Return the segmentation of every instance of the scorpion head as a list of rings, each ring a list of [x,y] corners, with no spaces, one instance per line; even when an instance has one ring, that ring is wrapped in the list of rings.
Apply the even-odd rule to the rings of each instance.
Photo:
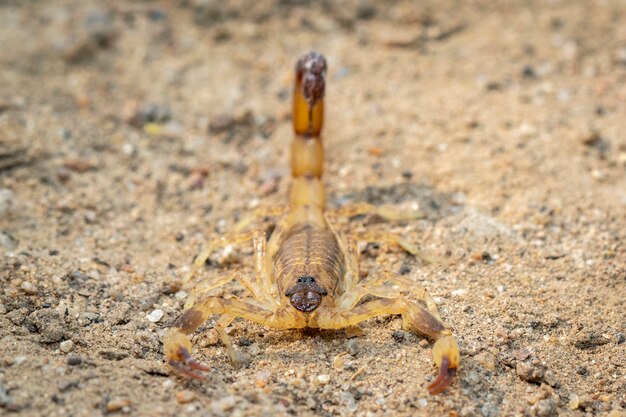
[[[285,295],[289,297],[292,305],[298,310],[307,313],[314,311],[321,303],[322,296],[326,295],[327,291],[316,283],[315,279],[311,276],[301,276],[297,281],[295,285],[290,289],[286,291]]]

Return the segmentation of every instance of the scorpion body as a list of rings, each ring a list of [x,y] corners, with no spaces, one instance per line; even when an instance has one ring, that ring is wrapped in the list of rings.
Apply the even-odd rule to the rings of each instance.
[[[337,230],[329,219],[330,210],[325,207],[325,191],[322,181],[324,154],[321,136],[323,123],[326,62],[321,54],[310,52],[297,61],[292,116],[295,136],[291,151],[292,184],[289,205],[282,207],[262,208],[241,221],[232,235],[214,239],[196,259],[192,269],[183,281],[185,285],[201,270],[212,251],[224,246],[252,241],[255,254],[255,273],[251,277],[231,270],[199,282],[194,287],[194,293],[187,302],[186,311],[175,320],[164,339],[164,348],[167,361],[177,371],[191,378],[206,379],[202,372],[210,370],[191,356],[191,343],[187,335],[194,331],[212,315],[220,315],[216,327],[233,361],[237,362],[237,355],[224,328],[238,316],[276,329],[305,328],[339,329],[354,326],[372,317],[389,314],[401,314],[405,327],[422,333],[434,340],[433,357],[440,370],[439,376],[427,387],[432,395],[443,391],[452,381],[459,364],[459,350],[449,328],[441,321],[434,302],[426,290],[408,278],[385,270],[376,271],[363,279],[359,278],[357,243],[375,241],[396,244],[412,254],[421,255],[413,244],[394,234],[375,232],[347,235]],[[375,213],[390,220],[414,217],[385,208],[359,203],[335,210],[332,214],[347,216],[364,213]],[[242,232],[256,218],[267,215],[283,215],[268,241],[262,231]],[[244,299],[226,298],[208,295],[211,290],[224,285],[235,279],[248,290],[250,296]],[[414,302],[402,294],[403,290],[419,300]],[[374,296],[372,301],[361,302],[366,295]]]

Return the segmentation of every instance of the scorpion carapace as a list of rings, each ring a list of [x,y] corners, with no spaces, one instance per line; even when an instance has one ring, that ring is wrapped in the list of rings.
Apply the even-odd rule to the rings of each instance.
[[[433,357],[440,374],[427,388],[431,394],[441,393],[451,382],[459,365],[459,350],[450,328],[443,323],[433,300],[426,289],[407,277],[381,268],[360,279],[358,242],[375,242],[396,244],[408,252],[426,259],[412,243],[395,234],[383,232],[342,233],[329,219],[344,216],[374,213],[388,220],[417,218],[420,213],[406,213],[362,203],[357,203],[332,210],[325,207],[325,191],[321,179],[323,171],[323,149],[321,137],[324,113],[324,98],[327,66],[325,58],[316,52],[310,52],[301,58],[296,66],[292,121],[295,135],[292,145],[291,163],[292,179],[289,205],[261,208],[240,220],[232,234],[216,238],[196,257],[192,269],[183,279],[183,284],[192,288],[184,313],[175,320],[164,339],[164,349],[167,361],[175,370],[188,377],[204,380],[209,368],[191,357],[192,346],[188,335],[192,333],[212,315],[219,315],[216,328],[233,362],[237,362],[237,354],[225,329],[235,318],[242,318],[276,329],[312,328],[335,329],[350,327],[377,316],[393,314],[401,315],[404,327],[421,333],[434,340]],[[255,272],[247,275],[234,268],[192,283],[192,279],[200,274],[209,256],[218,248],[252,241],[255,257]],[[238,282],[249,292],[245,298],[228,298],[211,295],[211,291],[234,280]],[[261,230],[245,231],[256,219],[265,216],[281,216],[269,240]]]

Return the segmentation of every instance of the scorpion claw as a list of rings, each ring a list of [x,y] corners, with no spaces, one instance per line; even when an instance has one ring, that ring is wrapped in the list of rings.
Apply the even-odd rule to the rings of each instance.
[[[169,365],[173,367],[178,372],[188,377],[203,381],[207,380],[206,376],[194,371],[199,371],[206,372],[210,370],[210,368],[193,358],[187,348],[181,346],[178,350],[178,355],[183,361],[174,359],[168,361]]]
[[[433,355],[435,363],[439,366],[439,376],[427,387],[430,395],[435,395],[444,391],[451,383],[456,373],[459,363],[459,350],[455,340],[451,335],[447,335],[438,339],[433,347]]]
[[[449,386],[455,375],[457,368],[450,368],[450,362],[448,358],[443,358],[440,368],[440,372],[438,376],[427,388],[430,395],[436,395],[442,392]]]

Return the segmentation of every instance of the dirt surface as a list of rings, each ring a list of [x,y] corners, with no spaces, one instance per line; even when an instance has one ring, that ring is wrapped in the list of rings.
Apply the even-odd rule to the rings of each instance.
[[[0,2],[0,348],[0,414],[26,416],[86,416],[130,414],[140,416],[277,415],[623,416],[626,409],[626,24],[626,3],[619,1],[492,2],[488,1],[373,2],[235,1],[76,1]],[[425,387],[435,374],[429,341],[403,330],[398,316],[366,321],[361,337],[341,331],[274,331],[246,321],[236,321],[229,330],[246,364],[234,369],[215,334],[213,318],[194,337],[197,357],[212,367],[208,383],[181,379],[164,364],[161,339],[166,327],[181,312],[185,295],[176,286],[207,239],[223,233],[254,207],[284,203],[289,186],[290,100],[294,61],[310,48],[325,53],[329,63],[325,141],[327,151],[325,179],[333,206],[359,201],[410,207],[418,201],[427,219],[389,224],[367,216],[343,222],[345,230],[392,230],[447,262],[428,266],[394,248],[364,247],[361,262],[365,272],[381,264],[408,275],[431,291],[445,320],[454,327],[463,356],[458,378],[444,394],[430,398]],[[229,256],[233,268],[250,269],[251,248],[243,247]],[[222,268],[217,252],[205,270],[208,275]],[[223,293],[243,295],[243,289],[229,285]]]

